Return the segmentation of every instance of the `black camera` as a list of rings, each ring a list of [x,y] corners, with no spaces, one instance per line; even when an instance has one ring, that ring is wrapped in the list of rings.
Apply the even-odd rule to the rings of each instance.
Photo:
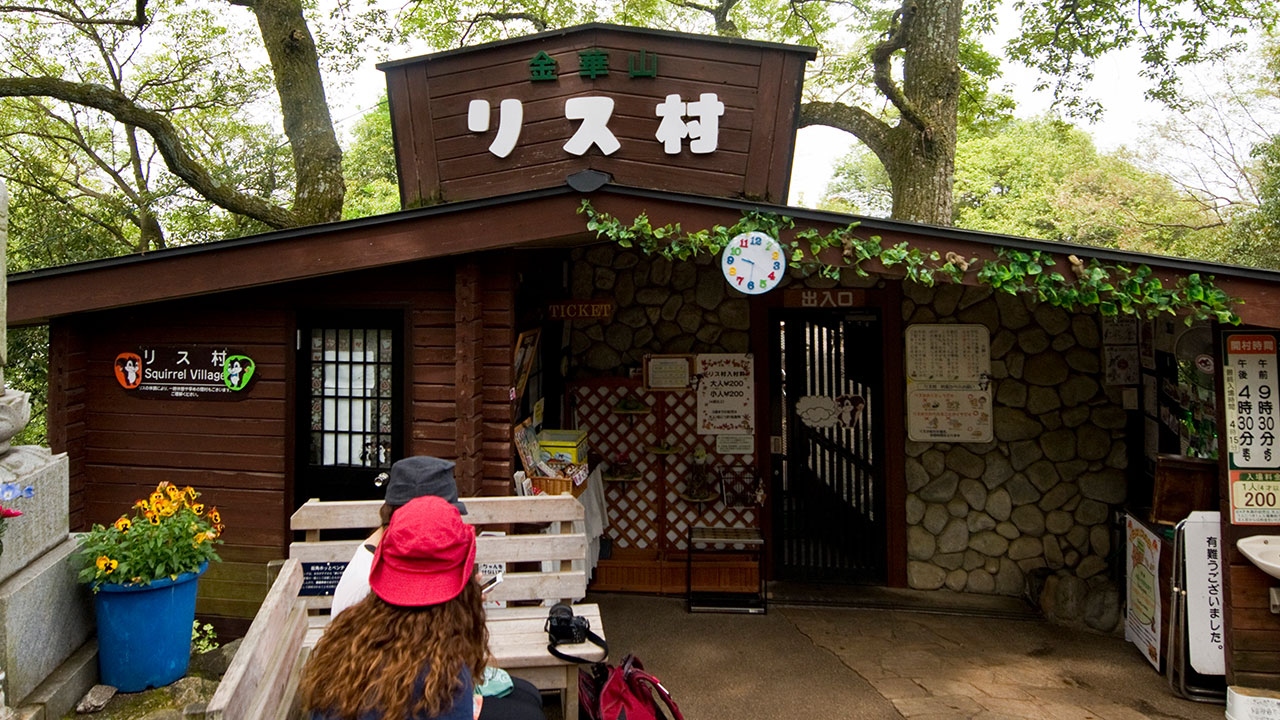
[[[562,603],[558,603],[551,607],[544,627],[552,644],[574,644],[586,642],[589,630],[589,622],[586,618],[575,616],[571,607]]]

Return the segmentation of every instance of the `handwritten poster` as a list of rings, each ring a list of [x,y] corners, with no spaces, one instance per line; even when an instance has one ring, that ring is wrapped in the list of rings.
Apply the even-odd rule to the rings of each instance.
[[[695,373],[697,380],[697,433],[702,434],[741,434],[754,432],[754,397],[753,358],[751,354],[705,354],[696,356]]]
[[[909,390],[907,404],[909,436],[912,441],[964,442],[985,443],[993,439],[993,427],[990,391],[974,387],[957,389],[941,383],[914,383]]]
[[[1161,667],[1161,591],[1158,566],[1162,540],[1132,516],[1126,516],[1127,551],[1126,558],[1126,576],[1128,580],[1126,611],[1125,637],[1139,648],[1147,659],[1158,671]]]

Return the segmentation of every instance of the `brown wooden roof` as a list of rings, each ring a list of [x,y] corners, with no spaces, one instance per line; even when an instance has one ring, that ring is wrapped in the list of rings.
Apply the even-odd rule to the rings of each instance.
[[[597,242],[577,211],[584,196],[566,186],[481,201],[461,202],[354,220],[8,275],[8,323],[15,326],[39,324],[56,317],[171,300],[487,250],[581,245]],[[1238,311],[1247,324],[1280,329],[1280,272],[1120,251],[770,205],[606,186],[589,196],[597,210],[628,220],[644,212],[655,226],[677,221],[687,230],[735,223],[745,211],[754,210],[791,216],[799,226],[825,231],[857,221],[867,235],[879,234],[887,245],[907,240],[917,248],[959,252],[963,257],[993,258],[998,246],[1055,253],[1064,269],[1067,254],[1132,265],[1147,264],[1167,283],[1191,273],[1215,276],[1218,287],[1246,302]],[[901,273],[868,262],[866,269],[895,277]]]

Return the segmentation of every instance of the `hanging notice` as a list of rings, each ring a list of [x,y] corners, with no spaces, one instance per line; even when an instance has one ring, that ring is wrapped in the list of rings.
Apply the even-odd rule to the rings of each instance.
[[[229,350],[225,347],[192,345],[194,346],[155,346],[143,348],[136,352],[120,352],[113,362],[115,378],[120,386],[130,393],[142,398],[239,400],[248,396],[246,391],[254,379],[256,366],[251,357]]]
[[[1126,640],[1134,643],[1157,670],[1161,668],[1160,646],[1161,624],[1161,592],[1158,566],[1161,547],[1161,539],[1132,516],[1126,516],[1127,543],[1126,564],[1126,575],[1128,579],[1125,632]]]
[[[1189,658],[1193,670],[1204,675],[1225,675],[1225,652],[1222,579],[1223,561],[1220,550],[1220,513],[1215,511],[1197,511],[1191,513],[1185,522],[1183,535],[1186,576],[1186,593]]]
[[[990,366],[990,332],[983,324],[924,324],[910,326],[906,331],[907,397],[908,436],[912,441],[935,442],[990,442],[993,436],[992,398],[989,384]]]
[[[1277,347],[1276,336],[1269,334],[1228,334],[1224,336],[1225,352],[1223,382],[1230,486],[1231,522],[1235,524],[1280,524],[1280,457],[1276,449],[1277,397],[1276,373]]]
[[[702,434],[735,434],[752,433],[754,429],[754,396],[753,359],[751,354],[706,354],[695,356],[695,375],[697,379],[697,433]]]

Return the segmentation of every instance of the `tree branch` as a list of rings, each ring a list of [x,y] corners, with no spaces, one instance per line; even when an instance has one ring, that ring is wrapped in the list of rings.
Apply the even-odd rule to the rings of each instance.
[[[894,14],[890,24],[888,37],[874,48],[871,52],[873,67],[873,79],[876,86],[883,94],[898,110],[902,118],[914,126],[928,138],[933,134],[929,124],[920,114],[915,105],[908,100],[902,90],[892,79],[891,60],[895,53],[906,48],[909,44],[910,31],[916,11],[915,3],[908,0]]]
[[[232,212],[258,220],[273,228],[293,227],[299,224],[291,211],[239,192],[220,183],[188,152],[180,135],[168,118],[159,113],[142,107],[121,93],[101,85],[71,82],[49,77],[29,78],[0,78],[0,97],[50,97],[66,102],[95,108],[110,114],[122,123],[135,126],[152,137],[169,170],[211,202]]]
[[[519,12],[515,13],[491,12],[482,12],[474,15],[474,20],[487,19],[498,22],[523,21],[530,23],[539,32],[545,31],[548,27],[546,19],[535,14]]]
[[[851,133],[867,146],[887,166],[890,150],[888,141],[890,128],[881,120],[862,108],[842,103],[815,101],[801,103],[798,122],[799,127],[818,125],[828,126]]]
[[[82,17],[76,17],[47,7],[12,5],[0,5],[0,13],[31,13],[45,15],[56,18],[75,25],[108,25],[121,27],[144,28],[149,21],[146,15],[146,8],[147,0],[137,0],[134,18],[108,18],[98,19]]]

